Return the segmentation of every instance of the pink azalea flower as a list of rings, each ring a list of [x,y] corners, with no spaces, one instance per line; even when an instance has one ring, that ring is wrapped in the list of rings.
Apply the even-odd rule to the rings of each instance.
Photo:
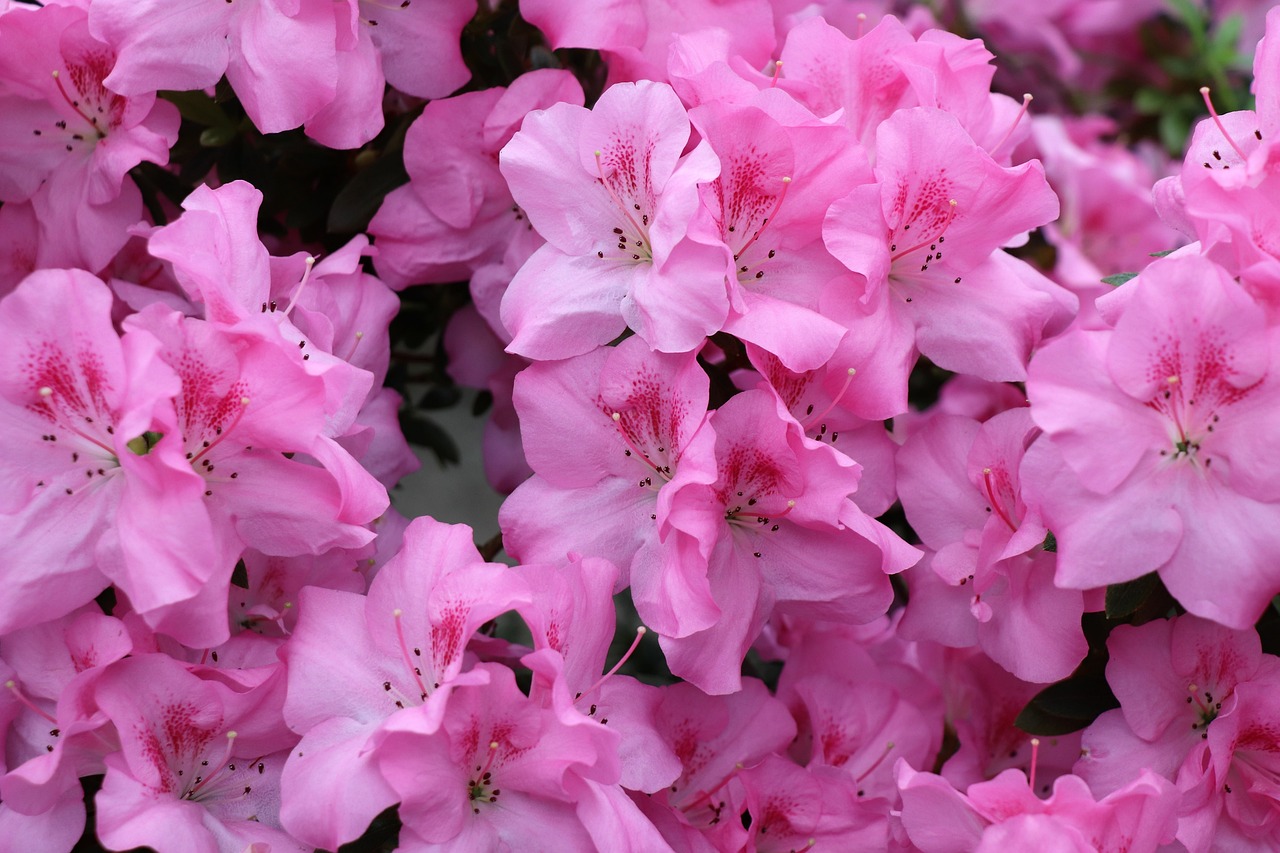
[[[405,167],[411,181],[389,193],[368,227],[378,246],[376,267],[389,284],[399,289],[414,283],[443,283],[467,278],[484,264],[500,261],[513,243],[524,245],[521,263],[543,242],[517,204],[498,166],[498,154],[518,130],[527,114],[562,102],[582,106],[584,99],[581,86],[567,70],[542,69],[523,74],[508,88],[484,89],[429,103],[407,131],[404,148]]]
[[[629,338],[614,348],[602,348],[570,360],[533,364],[516,378],[514,398],[528,461],[536,473],[505,501],[498,515],[508,553],[524,563],[560,563],[570,551],[609,560],[620,568],[619,589],[631,582],[631,567],[640,551],[658,548],[658,501],[664,485],[681,470],[683,456],[697,428],[705,420],[709,381],[693,354],[653,354],[639,338]]]
[[[36,269],[36,251],[39,222],[32,205],[28,203],[6,202],[0,209],[0,298],[13,291],[19,282]]]
[[[359,16],[355,28],[376,47],[387,83],[401,91],[419,98],[435,99],[444,97],[465,84],[471,76],[461,54],[461,35],[464,27],[476,14],[476,6],[467,0],[414,0],[410,3],[387,3],[376,0],[359,0],[354,6]]]
[[[0,379],[0,411],[14,444],[0,459],[4,488],[0,490],[1,538],[10,556],[4,571],[6,593],[0,601],[0,632],[65,615],[95,597],[131,558],[145,564],[150,575],[146,587],[158,590],[167,574],[160,566],[179,567],[177,577],[187,577],[190,554],[222,554],[207,516],[178,513],[167,517],[162,506],[181,495],[198,496],[201,482],[172,440],[148,448],[147,434],[172,431],[169,397],[177,392],[177,379],[138,338],[124,345],[110,324],[111,296],[104,283],[85,272],[41,270],[29,277],[0,304],[0,360],[15,367]]]
[[[768,755],[758,764],[739,773],[736,780],[743,786],[745,811],[750,815],[750,837],[743,849],[765,853],[784,853],[819,846],[850,850],[887,849],[887,822],[873,810],[858,803],[855,782],[824,767],[802,768],[777,755]]]
[[[553,48],[574,47],[602,50],[609,69],[609,82],[644,80],[664,81],[669,49],[674,36],[712,27],[726,29],[736,49],[752,67],[759,67],[769,60],[774,46],[773,18],[768,3],[763,0],[701,0],[691,3],[678,3],[671,0],[615,0],[603,8],[583,0],[520,0],[520,14],[544,32]]]
[[[51,5],[32,11],[17,11],[0,15],[0,135],[6,142],[0,154],[0,200],[6,204],[31,200],[40,226],[35,247],[37,266],[79,266],[97,270],[105,266],[128,238],[124,230],[142,217],[141,196],[125,173],[142,161],[167,164],[169,148],[176,142],[179,122],[177,108],[156,98],[154,88],[122,96],[103,85],[116,63],[117,55],[108,45],[90,35],[85,10],[74,6]]]
[[[617,776],[616,737],[608,728],[584,718],[578,726],[567,725],[553,709],[541,707],[517,688],[512,671],[496,664],[478,664],[474,672],[487,676],[483,683],[456,690],[439,725],[429,732],[413,724],[418,720],[391,720],[378,757],[378,767],[400,799],[399,813],[409,845],[446,844],[458,850],[488,850],[522,845],[532,832],[550,833],[556,846],[572,849],[594,849],[590,830],[583,823],[574,794],[581,780],[612,782]]]
[[[862,186],[830,207],[823,232],[829,249],[852,270],[867,279],[861,301],[890,316],[895,336],[914,341],[920,351],[942,367],[992,380],[1024,379],[1026,360],[1043,335],[1063,326],[1075,309],[1075,298],[999,248],[1056,216],[1059,207],[1037,161],[1012,168],[1000,166],[977,145],[951,114],[924,107],[899,111],[880,125],[876,135],[876,185]]]
[[[1124,786],[1139,769],[1148,769],[1175,782],[1182,795],[1176,836],[1192,853],[1202,853],[1234,840],[1235,849],[1264,848],[1280,841],[1280,802],[1274,782],[1278,768],[1275,732],[1280,723],[1275,697],[1280,694],[1280,661],[1263,653],[1254,630],[1234,631],[1188,614],[1170,620],[1158,620],[1139,626],[1119,626],[1109,635],[1107,677],[1122,707],[1102,714],[1085,732],[1083,755],[1075,769],[1096,790],[1105,794]]]
[[[990,92],[991,82],[996,70],[990,63],[994,56],[979,39],[966,39],[945,30],[931,29],[920,34],[917,40],[895,52],[893,58],[909,82],[917,104],[946,110],[954,115],[972,138],[998,162],[1007,164],[1017,143],[1028,135],[1028,128],[1021,119],[1026,107],[1006,95]]]
[[[893,57],[915,40],[897,18],[886,16],[860,38],[853,39],[818,16],[796,25],[788,34],[780,57],[785,71],[783,85],[818,115],[826,117],[841,110],[841,120],[868,151],[873,150],[877,127],[898,109],[911,105],[908,80]]]
[[[295,255],[285,259],[271,258],[257,235],[257,214],[263,198],[259,190],[238,180],[216,189],[200,186],[183,201],[184,213],[173,222],[150,232],[147,246],[152,255],[170,262],[176,282],[208,321],[232,325],[265,315],[276,324],[278,345],[292,352],[301,351],[302,366],[308,374],[321,377],[324,383],[325,435],[333,438],[345,433],[375,386],[369,370],[382,375],[386,364],[386,326],[392,313],[392,297],[377,280],[356,271],[361,254],[368,248],[364,237],[356,238],[332,256],[313,266],[306,256]],[[340,311],[339,316],[319,318],[317,311]],[[305,304],[310,310],[300,309],[296,325],[292,312]],[[324,292],[311,296],[312,288]]]
[[[825,366],[801,373],[792,372],[775,356],[753,345],[746,345],[747,355],[759,373],[744,372],[734,378],[738,385],[749,387],[759,383],[770,389],[801,426],[807,436],[815,441],[828,443],[862,466],[862,474],[853,500],[867,515],[880,516],[896,501],[894,458],[897,447],[883,426],[883,421],[898,403],[905,407],[906,374],[904,370],[895,389],[880,381],[885,373],[882,354],[867,346],[868,341],[851,332],[844,335],[836,352]]]
[[[464,669],[467,642],[481,624],[529,598],[523,583],[509,568],[481,562],[472,540],[472,529],[420,518],[406,529],[403,550],[377,574],[366,596],[308,586],[299,594],[297,627],[282,654],[288,665],[288,693],[284,708],[285,721],[304,737],[284,770],[282,820],[298,838],[332,849],[359,836],[375,816],[401,798],[378,768],[380,750],[390,722],[412,716],[414,730],[424,737],[440,726],[451,691],[459,685],[481,683],[490,671]],[[332,690],[335,679],[345,684],[342,691]]]
[[[341,56],[339,22],[343,17],[329,0],[261,0],[213,5],[187,0],[145,0],[139,3],[108,0],[91,4],[89,19],[90,33],[113,48],[119,59],[103,83],[112,91],[129,97],[162,89],[187,90],[211,88],[225,74],[254,125],[263,133],[276,133],[308,123],[335,101],[350,99],[352,86],[364,85],[364,98],[379,102],[382,85],[369,85],[367,63],[375,59],[370,52],[362,65],[357,57]],[[358,107],[351,112],[372,121],[376,114],[378,127],[363,125],[357,137],[361,142],[373,137],[380,126],[381,115]],[[355,48],[356,32],[347,32],[345,48]],[[333,129],[324,117],[319,124],[321,137]],[[331,138],[332,142],[350,145],[353,139]],[[286,52],[273,48],[281,43],[294,46]]]
[[[1272,556],[1280,547],[1276,448],[1280,447],[1274,417],[1276,383],[1268,369],[1277,342],[1257,304],[1220,268],[1200,257],[1168,258],[1150,267],[1129,289],[1128,302],[1113,331],[1072,331],[1047,346],[1035,359],[1028,387],[1032,416],[1052,441],[1038,444],[1026,455],[1021,474],[1028,503],[1038,508],[1059,543],[1056,583],[1071,588],[1086,588],[1124,581],[1156,570],[1173,596],[1192,613],[1241,629],[1251,627],[1280,587]],[[1226,542],[1232,555],[1231,583],[1225,585],[1213,570]]]
[[[663,687],[664,696],[657,715],[657,727],[683,765],[683,772],[671,786],[639,801],[648,815],[666,809],[668,825],[659,824],[667,837],[706,832],[718,849],[739,849],[745,834],[737,817],[742,811],[744,792],[733,782],[742,769],[756,765],[768,755],[781,751],[795,735],[795,725],[786,709],[757,679],[743,679],[741,692],[723,696],[708,696],[686,682]]]
[[[935,553],[928,567],[953,590],[956,603],[964,608],[954,615],[977,621],[976,639],[988,655],[1025,681],[1049,682],[1067,677],[1081,661],[1089,648],[1079,626],[1084,603],[1079,591],[1057,589],[1052,583],[1053,558],[1039,548],[1047,532],[1039,517],[1022,500],[1018,471],[1026,446],[1040,434],[1024,406],[1001,413],[982,424],[960,416],[938,414],[910,436],[898,455],[901,498],[912,527]],[[929,631],[949,621],[933,606],[907,617],[914,634],[951,644],[946,637]],[[951,635],[963,645],[971,644],[963,627]],[[919,603],[942,598],[934,591]],[[918,606],[914,597],[908,609]]]
[[[279,346],[275,324],[265,317],[236,331],[185,317],[156,305],[128,319],[129,333],[148,343],[179,379],[171,441],[183,458],[180,471],[148,465],[149,475],[186,491],[172,495],[169,513],[210,519],[222,552],[195,564],[186,556],[176,589],[160,592],[152,579],[156,565],[129,562],[117,582],[152,626],[196,646],[211,646],[226,638],[226,598],[231,566],[244,546],[280,556],[321,553],[333,547],[356,548],[371,542],[373,534],[364,527],[386,508],[385,491],[337,444],[323,435],[323,383],[306,373],[297,354]],[[315,465],[283,455],[301,452],[322,463]]]
[[[619,757],[623,766],[619,784],[626,788],[651,793],[670,785],[681,773],[679,761],[656,732],[654,717],[661,695],[659,690],[627,677],[614,674],[601,675],[613,636],[616,616],[612,595],[619,569],[602,559],[570,559],[564,566],[526,566],[520,571],[532,591],[532,602],[516,607],[532,632],[535,650],[549,649],[563,656],[563,666],[555,675],[559,676],[567,693],[573,697],[569,717],[580,714],[601,722],[622,736]],[[526,665],[536,666],[532,655],[524,659]]]
[[[531,114],[502,152],[501,167],[515,200],[547,244],[536,251],[515,276],[502,302],[502,321],[513,338],[508,350],[535,359],[566,358],[613,340],[629,326],[653,348],[669,352],[691,351],[724,323],[729,308],[722,251],[688,239],[685,233],[697,204],[697,184],[714,178],[718,167],[705,144],[682,158],[690,133],[689,120],[675,93],[666,85],[646,82],[611,86],[590,111],[564,102]]]
[[[741,339],[760,345],[797,370],[814,369],[830,357],[845,330],[818,313],[822,289],[844,269],[827,251],[821,240],[822,219],[831,203],[854,185],[871,182],[870,169],[846,129],[819,122],[784,93],[769,91],[749,105],[730,106],[715,102],[705,103],[690,114],[691,121],[720,162],[720,175],[700,188],[702,204],[689,232],[692,238],[727,250],[732,309],[723,329]]]
[[[661,549],[645,553],[632,571],[632,592],[641,618],[658,632],[672,672],[714,693],[738,690],[740,661],[776,605],[784,611],[837,621],[866,622],[884,613],[893,595],[886,574],[904,569],[918,558],[913,549],[902,547],[896,536],[866,516],[847,498],[857,487],[858,467],[829,446],[809,440],[772,394],[757,390],[741,392],[715,411],[691,442],[681,466],[659,498],[659,522],[664,532]]]
[[[269,843],[273,850],[307,850],[279,827],[279,780],[288,747],[297,738],[280,724],[280,691],[249,689],[222,679],[204,678],[164,655],[141,655],[116,663],[99,681],[93,698],[115,725],[122,751],[106,756],[107,772],[96,800],[98,837],[111,849],[149,846],[163,853],[191,850],[200,853],[233,853],[251,844]]]
[[[1016,768],[1029,774],[1034,751],[1031,737],[1014,725],[1017,716],[1043,685],[1021,681],[980,651],[948,651],[945,662],[944,685],[947,721],[955,730],[960,746],[942,767],[941,775],[958,789],[995,778],[1007,769]],[[1080,753],[1080,733],[1042,739],[1038,754],[1037,795],[1047,795],[1056,777],[1070,772]]]
[[[84,823],[83,795],[78,777],[103,773],[103,758],[112,748],[111,740],[100,731],[109,722],[91,699],[92,689],[106,666],[130,653],[132,645],[123,625],[91,605],[61,619],[9,633],[0,642],[0,685],[4,690],[5,711],[0,711],[0,731],[8,766],[0,765],[0,798],[15,820],[30,820],[32,832],[41,820],[71,819],[71,813],[79,813],[72,823],[78,834]],[[51,846],[57,846],[65,831],[49,825],[46,830]],[[60,849],[71,850],[72,841]]]
[[[914,771],[904,760],[896,768],[902,793],[901,821],[915,847],[923,853],[996,853],[1007,850],[1041,849],[1101,853],[1154,853],[1173,840],[1178,793],[1169,782],[1147,771],[1136,776],[1133,782],[1098,801],[1080,777],[1065,775],[1054,781],[1052,794],[1041,801],[1032,790],[1030,780],[1016,770],[1006,770],[993,780],[971,784],[963,795],[941,776]]]
[[[1167,162],[1153,147],[1135,152],[1114,143],[1105,143],[1100,137],[1113,131],[1113,124],[1099,117],[1070,121],[1053,116],[1036,116],[1030,123],[1037,153],[1045,166],[1046,176],[1059,198],[1063,208],[1058,219],[1044,226],[1044,237],[1056,248],[1057,256],[1053,274],[1056,280],[1081,297],[1082,317],[1096,327],[1098,323],[1092,300],[1113,290],[1100,279],[1116,270],[1139,272],[1152,261],[1152,254],[1176,247],[1178,236],[1158,218],[1150,189]]]
[[[910,648],[901,643],[895,662],[878,661],[869,654],[875,643],[864,626],[854,629],[827,622],[807,626],[789,639],[790,645],[777,690],[777,697],[786,703],[800,730],[788,753],[811,769],[828,766],[853,783],[856,799],[865,805],[880,800],[871,810],[884,813],[896,796],[892,768],[900,756],[915,766],[931,766],[941,745],[942,711],[926,699],[928,678],[901,659]]]

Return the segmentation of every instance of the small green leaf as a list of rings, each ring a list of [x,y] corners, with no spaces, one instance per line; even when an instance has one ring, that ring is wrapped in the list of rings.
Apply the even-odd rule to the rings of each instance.
[[[1133,105],[1138,112],[1148,115],[1157,115],[1165,108],[1167,99],[1165,94],[1157,89],[1145,88],[1138,91],[1133,98]]]
[[[1052,553],[1057,553],[1057,542],[1056,537],[1052,531],[1048,531],[1042,546],[1044,551]]]
[[[1137,612],[1158,585],[1158,576],[1153,572],[1128,582],[1111,585],[1107,587],[1105,598],[1105,611],[1108,619],[1123,619]]]
[[[162,439],[164,434],[156,431],[147,431],[142,434],[128,441],[125,446],[136,455],[144,456]]]
[[[201,146],[208,148],[217,148],[226,146],[236,138],[237,132],[235,127],[231,125],[219,125],[206,128],[200,133],[199,140]]]
[[[1149,256],[1155,258],[1160,258],[1165,257],[1171,254],[1176,250],[1172,249],[1158,252],[1150,253]]]
[[[1138,273],[1126,272],[1107,276],[1101,279],[1102,282],[1115,287],[1122,285],[1132,279],[1137,277]]]

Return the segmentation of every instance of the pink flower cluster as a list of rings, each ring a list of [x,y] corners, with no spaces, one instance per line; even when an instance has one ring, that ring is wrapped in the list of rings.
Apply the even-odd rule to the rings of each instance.
[[[1255,630],[1280,588],[1280,244],[1280,10],[1272,10],[1254,65],[1257,111],[1213,115],[1198,126],[1181,169],[1110,142],[1105,119],[1028,117],[1028,103],[992,91],[992,53],[917,16],[870,21],[795,3],[523,0],[521,11],[555,46],[600,50],[610,84],[591,103],[570,71],[543,67],[500,87],[468,90],[458,36],[476,9],[457,0],[67,0],[42,6],[0,3],[0,419],[10,440],[0,464],[0,836],[28,850],[66,853],[86,830],[85,777],[99,777],[92,829],[109,850],[214,851],[337,849],[395,807],[401,850],[761,851],[1258,850],[1280,847],[1280,665]],[[165,224],[148,220],[129,171],[143,161],[165,167],[181,124],[161,91],[211,88],[224,76],[260,132],[298,128],[326,147],[360,147],[382,129],[384,86],[429,101],[404,137],[407,184],[389,193],[367,230],[330,256],[274,255],[258,234],[262,194],[247,182],[207,180]],[[470,527],[396,515],[386,492],[418,465],[398,426],[399,396],[385,387],[397,289],[467,280],[473,300],[444,335],[456,378],[495,397],[485,439],[487,475],[508,495],[498,519],[511,566],[481,557]],[[1014,722],[1046,685],[1092,672],[1115,702],[1071,731],[1030,737]],[[617,671],[640,644],[657,647],[672,678],[659,685]],[[1168,591],[1158,612],[1121,612],[1108,598],[1132,582]],[[926,409],[908,403],[922,361],[953,375]],[[1049,275],[1014,253],[1040,227],[1058,262]],[[1099,278],[1118,269],[1141,273],[1115,289]],[[620,596],[644,627],[618,617]]]

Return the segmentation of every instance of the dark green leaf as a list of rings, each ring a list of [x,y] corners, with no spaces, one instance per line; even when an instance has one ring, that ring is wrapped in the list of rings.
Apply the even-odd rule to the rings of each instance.
[[[1044,551],[1052,553],[1057,553],[1057,541],[1053,531],[1048,531],[1042,546]]]
[[[1032,699],[1019,715],[1015,723],[1017,727],[1031,734],[1042,735],[1060,735],[1080,730],[1092,723],[1101,713],[1120,706],[1105,679],[1098,676],[1081,676],[1068,679],[1046,687]]]
[[[202,91],[194,90],[191,91],[167,91],[159,93],[159,97],[172,103],[177,107],[182,118],[204,127],[231,126],[235,123],[214,100]]]
[[[403,162],[402,151],[386,153],[374,163],[356,174],[338,193],[329,214],[326,227],[329,233],[340,234],[356,233],[364,231],[388,193],[409,181]]]
[[[1172,254],[1175,250],[1167,250],[1158,252],[1150,253],[1149,256],[1155,258],[1160,258],[1165,257]]]
[[[1123,619],[1135,613],[1156,589],[1159,583],[1158,576],[1154,573],[1150,573],[1134,580],[1118,584],[1113,584],[1107,587],[1105,599],[1105,612],[1109,619]]]
[[[409,443],[427,448],[434,454],[441,465],[457,464],[460,460],[460,453],[456,444],[448,433],[433,420],[420,414],[402,411],[400,420],[403,433]]]
[[[199,138],[200,144],[207,148],[217,148],[225,146],[234,141],[237,135],[236,127],[229,125],[210,126],[202,131]]]
[[[1102,282],[1115,287],[1122,285],[1132,279],[1137,277],[1138,273],[1126,272],[1107,276],[1101,279]]]

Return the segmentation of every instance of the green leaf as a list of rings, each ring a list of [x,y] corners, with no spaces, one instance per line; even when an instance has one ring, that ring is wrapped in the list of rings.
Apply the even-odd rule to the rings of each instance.
[[[1156,115],[1162,112],[1166,106],[1167,96],[1161,91],[1157,89],[1145,88],[1138,91],[1133,98],[1133,106],[1138,112],[1148,115]]]
[[[416,413],[402,412],[400,419],[403,434],[408,442],[429,449],[436,457],[442,466],[460,463],[460,453],[456,444],[448,433],[432,419]]]
[[[1132,615],[1139,609],[1157,587],[1159,583],[1158,576],[1153,572],[1128,582],[1108,585],[1105,597],[1105,611],[1108,619],[1123,619]]]
[[[237,134],[236,127],[229,125],[219,125],[205,128],[200,134],[199,141],[201,146],[208,148],[218,148],[226,146],[236,138]]]
[[[194,90],[192,91],[166,91],[158,93],[159,97],[176,105],[182,118],[204,127],[233,126],[234,123],[214,100],[202,91]]]
[[[1120,706],[1103,676],[1082,676],[1071,678],[1046,687],[1032,699],[1017,717],[1014,725],[1030,734],[1051,736],[1066,734],[1080,730],[1092,723],[1101,713]]]
[[[146,455],[163,437],[164,433],[153,431],[147,431],[142,434],[131,439],[126,444],[127,448],[137,455],[142,456]]]
[[[1104,283],[1116,287],[1121,285],[1136,277],[1139,273],[1127,272],[1106,276],[1100,280]]]
[[[1044,551],[1052,553],[1057,553],[1057,542],[1056,537],[1052,531],[1048,531],[1042,546]]]
[[[1160,258],[1165,257],[1171,254],[1176,250],[1172,249],[1158,252],[1150,253],[1149,256],[1155,258]]]
[[[332,234],[345,234],[363,231],[387,195],[396,188],[408,182],[408,176],[398,151],[395,155],[385,155],[363,170],[357,173],[335,197],[326,225],[327,231]]]

